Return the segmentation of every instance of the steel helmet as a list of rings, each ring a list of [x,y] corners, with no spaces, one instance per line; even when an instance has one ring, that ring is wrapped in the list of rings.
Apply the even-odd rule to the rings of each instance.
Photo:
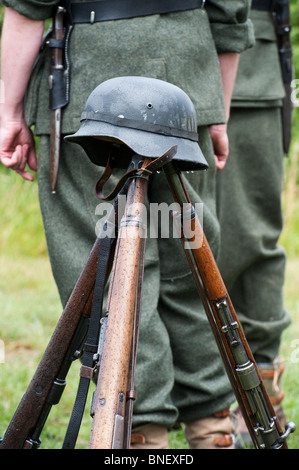
[[[67,141],[75,142],[81,145],[93,163],[102,166],[106,166],[109,147],[116,143],[122,147],[124,143],[129,151],[146,157],[155,158],[160,156],[173,145],[177,145],[177,153],[172,161],[182,170],[206,169],[208,165],[198,144],[196,113],[192,102],[186,93],[176,86],[161,80],[150,78],[133,76],[111,78],[97,86],[88,97],[81,119],[81,126],[75,134],[65,137]],[[117,167],[126,168],[129,162],[123,156],[113,165]]]

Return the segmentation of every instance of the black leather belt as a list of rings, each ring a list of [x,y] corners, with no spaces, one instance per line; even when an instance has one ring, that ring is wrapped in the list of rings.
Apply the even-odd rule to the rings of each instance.
[[[103,0],[99,1],[76,3],[69,2],[68,7],[69,19],[69,23],[73,24],[78,23],[91,23],[103,21],[122,19],[158,14],[162,14],[171,12],[195,9],[204,7],[205,0],[121,0]]]
[[[276,1],[270,0],[252,0],[252,4],[251,8],[254,9],[264,11],[271,11],[275,2]]]

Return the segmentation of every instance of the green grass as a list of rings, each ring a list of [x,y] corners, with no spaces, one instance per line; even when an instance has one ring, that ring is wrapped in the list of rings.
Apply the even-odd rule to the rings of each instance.
[[[299,255],[299,180],[299,139],[293,145],[289,160],[286,161],[286,176],[283,197],[284,217],[285,221],[284,228],[280,241],[286,250],[288,257],[285,282],[285,304],[292,317],[292,324],[283,334],[281,350],[281,354],[286,366],[284,377],[284,387],[286,395],[284,402],[284,406],[288,420],[294,421],[297,425],[297,430],[288,440],[289,447],[293,449],[299,449],[299,403],[298,399],[299,381],[299,292],[298,287]]]
[[[0,257],[0,339],[4,340],[5,352],[5,362],[0,364],[0,437],[4,432],[11,418],[36,369],[61,313],[61,307],[49,264],[39,208],[36,181],[32,184],[22,180],[13,173],[0,169],[0,214],[1,220]],[[286,162],[286,182],[283,197],[285,217],[285,228],[280,240],[288,254],[285,290],[286,305],[293,318],[293,325],[284,332],[281,351],[286,365],[284,380],[285,397],[284,408],[288,418],[299,425],[299,403],[298,399],[299,381],[298,367],[299,359],[299,348],[296,355],[297,338],[299,342],[299,298],[298,281],[299,259],[299,225],[298,166],[299,146],[295,144],[292,158]],[[50,449],[61,448],[75,397],[78,383],[79,363],[74,363],[68,376],[68,383],[60,404],[52,409],[42,435],[42,447]],[[91,425],[89,410],[93,386],[92,385],[78,441],[78,448],[88,448]],[[170,447],[183,449],[188,447],[182,429],[170,433]],[[299,430],[288,440],[289,448],[299,449]]]
[[[4,253],[14,255],[42,256],[47,254],[47,250],[43,233],[42,223],[38,201],[38,188],[36,180],[32,183],[23,180],[15,173],[6,169],[1,166],[0,171],[0,212],[1,216],[0,253]]]

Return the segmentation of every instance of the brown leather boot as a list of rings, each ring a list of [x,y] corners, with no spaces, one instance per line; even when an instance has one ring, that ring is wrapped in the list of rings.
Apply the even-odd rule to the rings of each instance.
[[[282,403],[284,396],[284,392],[281,385],[282,377],[285,368],[278,357],[273,363],[258,363],[257,365],[267,392],[277,417],[283,429],[286,424],[286,418],[282,407]],[[241,412],[238,407],[234,413],[238,421],[237,431],[236,448],[253,448],[253,444]]]
[[[247,449],[251,448],[251,449],[255,448],[253,443],[244,419],[240,409],[239,407],[234,411],[234,415],[237,421],[237,423],[236,440],[235,445],[237,449]]]
[[[284,397],[284,392],[282,388],[282,375],[285,369],[284,365],[278,357],[272,364],[257,364],[264,384],[270,398],[271,403],[273,407],[277,417],[282,427],[284,428],[286,424],[286,417],[283,410],[282,406],[282,402]]]
[[[190,449],[234,449],[235,427],[235,421],[228,408],[222,411],[222,412],[214,414],[213,416],[185,423],[185,433]]]
[[[130,449],[168,449],[168,432],[166,427],[162,425],[152,423],[148,423],[150,424],[143,425],[134,429],[131,434],[131,444]]]

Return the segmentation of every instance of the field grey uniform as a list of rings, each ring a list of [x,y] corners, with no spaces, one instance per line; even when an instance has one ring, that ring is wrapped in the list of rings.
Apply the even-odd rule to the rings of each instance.
[[[230,153],[226,167],[218,176],[218,210],[221,227],[221,247],[219,260],[219,267],[255,358],[258,363],[271,363],[278,355],[282,332],[290,324],[290,317],[284,307],[283,298],[283,287],[286,256],[284,250],[278,243],[283,224],[281,202],[284,157],[282,139],[281,108],[284,91],[282,80],[275,32],[270,12],[252,9],[250,15],[254,25],[256,41],[255,46],[241,55],[239,68],[234,92],[228,131],[230,142]]]
[[[99,23],[74,25],[70,41],[71,87],[70,101],[63,114],[63,134],[73,134],[79,127],[81,114],[87,97],[99,83],[116,76],[139,75],[157,78],[173,83],[183,89],[192,99],[197,112],[201,148],[210,165],[208,172],[186,175],[187,189],[194,203],[204,201],[204,227],[213,251],[217,254],[219,239],[219,228],[215,208],[215,170],[213,152],[207,128],[209,124],[224,122],[225,118],[217,52],[241,52],[252,44],[252,30],[248,17],[248,2],[244,0],[228,2],[210,0],[204,9]],[[233,399],[231,390],[207,320],[197,293],[190,270],[178,241],[149,239],[147,246],[141,325],[136,381],[137,398],[134,405],[133,426],[149,422],[171,425],[177,420],[188,421],[210,415],[230,405]],[[28,95],[26,115],[29,124],[35,123],[35,133],[40,136],[39,149],[38,175],[41,207],[52,268],[63,305],[71,292],[95,239],[96,208],[99,203],[94,194],[94,187],[103,169],[94,166],[77,145],[63,142],[56,195],[51,195],[49,179],[49,142],[50,120],[47,85],[50,63],[50,51],[45,50],[36,66]],[[5,0],[4,4],[33,19],[47,19],[57,1]],[[154,175],[149,188],[149,201],[172,203],[172,199],[162,175]]]

